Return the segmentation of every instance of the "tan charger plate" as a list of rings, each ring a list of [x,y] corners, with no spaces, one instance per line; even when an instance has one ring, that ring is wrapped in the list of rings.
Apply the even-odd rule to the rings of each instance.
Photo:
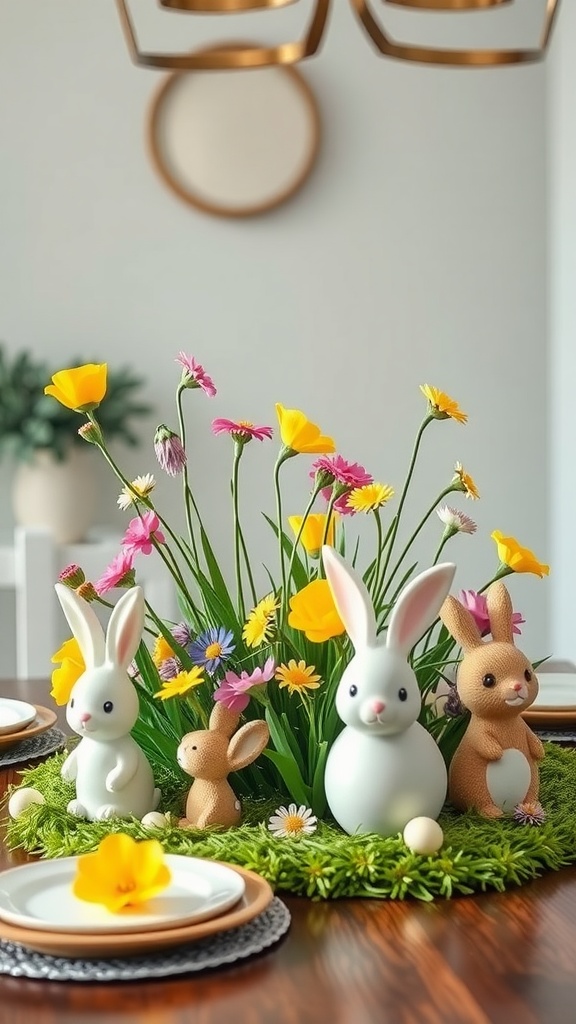
[[[15,732],[0,735],[0,750],[12,747],[26,740],[45,732],[55,724],[57,720],[57,713],[51,709],[37,705],[33,705],[36,710],[36,716],[28,726]]]
[[[232,864],[225,864],[244,877],[246,885],[245,894],[235,907],[219,916],[201,922],[153,931],[134,933],[96,934],[86,934],[46,931],[16,926],[0,920],[0,939],[15,942],[42,953],[73,958],[105,958],[145,953],[176,945],[192,942],[246,924],[265,910],[273,900],[273,892],[268,882],[255,873]]]
[[[529,726],[534,727],[549,727],[556,728],[561,730],[576,725],[576,706],[563,708],[549,708],[542,706],[535,708],[531,708],[522,713],[522,716]]]

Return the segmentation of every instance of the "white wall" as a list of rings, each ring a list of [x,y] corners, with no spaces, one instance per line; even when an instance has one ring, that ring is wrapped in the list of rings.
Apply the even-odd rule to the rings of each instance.
[[[196,488],[227,556],[229,449],[225,439],[208,437],[209,422],[216,414],[273,423],[273,402],[301,407],[335,435],[343,454],[399,487],[423,404],[417,384],[427,381],[450,391],[470,414],[470,425],[437,424],[431,432],[414,490],[413,517],[449,479],[456,458],[477,478],[483,500],[469,509],[481,526],[477,538],[457,538],[451,553],[461,564],[459,584],[479,586],[496,568],[492,529],[514,534],[546,562],[552,557],[547,530],[548,364],[546,321],[545,66],[468,71],[409,66],[377,58],[346,3],[337,0],[323,52],[302,69],[319,98],[324,126],[322,153],[312,179],[294,200],[265,217],[239,222],[209,218],[176,201],[154,175],[143,143],[148,105],[159,78],[130,64],[111,0],[0,0],[0,335],[13,350],[29,346],[57,364],[79,350],[115,364],[131,361],[147,375],[157,420],[172,418],[176,352],[182,347],[199,357],[220,387],[214,402],[192,393],[188,405],[197,442],[192,458]],[[534,656],[551,653],[547,614],[551,583],[524,576],[511,582],[515,604],[527,615],[526,652]],[[151,2],[133,5],[147,47],[185,35],[189,46],[200,22],[204,39],[215,21],[157,11]],[[268,472],[276,449],[247,450],[246,492],[257,507],[273,508]],[[535,40],[540,3],[536,0],[497,14],[502,42]],[[463,32],[471,17],[486,42],[490,15],[437,16],[431,31]],[[251,19],[257,37],[276,19],[284,32],[302,20],[302,4]],[[299,511],[305,476],[304,460],[294,460],[285,469],[295,496],[287,511]],[[106,477],[98,519],[116,522],[113,482]],[[1,467],[0,529],[10,530],[7,467]],[[152,456],[128,454],[128,472],[152,469]],[[431,17],[402,12],[402,26],[427,27]],[[255,513],[248,533],[261,537]],[[247,21],[232,21],[245,38]],[[438,537],[436,526],[429,536],[428,553]],[[400,14],[387,19],[399,33]]]

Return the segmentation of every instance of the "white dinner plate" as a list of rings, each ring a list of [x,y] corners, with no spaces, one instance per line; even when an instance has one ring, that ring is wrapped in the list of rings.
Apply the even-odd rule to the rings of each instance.
[[[206,860],[178,855],[166,855],[165,861],[172,874],[171,883],[162,893],[145,903],[113,913],[101,905],[81,901],[72,893],[72,884],[77,872],[78,857],[32,862],[0,873],[0,918],[18,926],[55,932],[100,934],[140,932],[172,928],[218,916],[238,902],[245,893],[245,881],[241,875],[227,866]]]
[[[530,710],[576,710],[576,674],[570,673],[543,673],[538,674],[539,686],[539,693],[535,701]]]
[[[14,733],[26,727],[36,716],[36,709],[32,704],[22,701],[14,699],[0,697],[0,735]]]

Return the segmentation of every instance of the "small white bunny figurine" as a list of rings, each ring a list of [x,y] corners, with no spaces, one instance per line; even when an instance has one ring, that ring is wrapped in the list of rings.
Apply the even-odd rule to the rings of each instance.
[[[410,819],[422,816],[437,819],[446,798],[447,772],[442,755],[432,736],[417,721],[421,708],[421,695],[415,675],[407,660],[408,652],[434,620],[450,588],[456,567],[448,563],[435,566],[418,575],[402,591],[396,601],[385,636],[377,637],[377,624],[369,593],[359,574],[332,548],[324,546],[322,551],[323,562],[336,607],[356,652],[343,674],[336,695],[336,710],[346,726],[334,742],[327,758],[325,780],[326,797],[333,816],[346,832],[376,833],[385,836],[401,832]]]
[[[61,771],[63,779],[76,782],[76,799],[67,804],[69,813],[92,820],[134,816],[140,818],[157,807],[161,791],[155,788],[152,770],[143,752],[130,734],[138,716],[139,706],[138,695],[127,671],[141,638],[144,624],[144,598],[140,587],[131,588],[118,602],[111,615],[106,636],[94,611],[88,603],[69,588],[57,583],[56,591],[67,620],[80,648],[87,669],[73,686],[67,707],[66,716],[68,724],[82,739],[64,762]]]

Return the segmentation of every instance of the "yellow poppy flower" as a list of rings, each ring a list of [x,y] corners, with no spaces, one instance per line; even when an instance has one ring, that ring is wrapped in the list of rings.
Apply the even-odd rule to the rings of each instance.
[[[460,409],[458,403],[444,392],[427,384],[419,386],[421,391],[427,399],[429,404],[429,414],[438,419],[444,419],[451,418],[464,425],[469,417]]]
[[[270,594],[263,598],[250,613],[243,629],[242,636],[248,647],[258,647],[271,638],[274,626],[275,613],[279,605],[274,595]]]
[[[451,482],[454,489],[464,492],[466,497],[476,500],[480,497],[478,489],[473,479],[464,469],[461,463],[458,461],[455,465],[455,474]]]
[[[203,669],[199,666],[195,666],[189,671],[182,671],[172,679],[164,681],[162,689],[154,694],[154,697],[164,701],[175,696],[179,696],[183,695],[190,689],[204,683]]]
[[[303,545],[306,551],[314,556],[318,555],[323,542],[326,520],[326,513],[312,513],[307,516],[299,542]],[[334,546],[335,526],[335,521],[338,517],[338,513],[333,513],[330,520],[326,542],[329,546]],[[288,521],[295,537],[297,537],[303,520],[303,516],[289,516]]]
[[[162,634],[159,634],[155,639],[152,651],[152,659],[157,668],[166,660],[175,656],[175,651],[170,646]]]
[[[72,891],[77,898],[86,902],[102,904],[113,913],[117,913],[125,907],[141,904],[155,897],[171,883],[171,873],[164,861],[164,851],[159,841],[154,839],[137,842],[128,834],[118,833],[106,836],[100,843],[97,851],[79,857],[76,877],[73,882]]]
[[[52,383],[44,388],[44,393],[53,397],[67,408],[81,412],[86,412],[96,409],[106,394],[107,382],[107,364],[86,364],[79,367],[59,371],[52,376]]]
[[[334,603],[328,582],[322,578],[311,582],[291,598],[289,604],[291,609],[288,618],[289,625],[295,629],[303,631],[308,639],[313,642],[319,643],[344,633],[346,629],[339,616]]]
[[[347,505],[355,511],[367,513],[373,511],[382,506],[394,495],[394,489],[388,485],[373,482],[353,489],[349,494],[347,498]]]
[[[321,434],[320,428],[309,420],[302,411],[294,409],[287,409],[277,402],[275,407],[279,423],[281,438],[284,446],[297,453],[312,454],[325,454],[335,452],[336,448],[333,438]]]
[[[75,638],[71,638],[63,644],[51,659],[52,663],[62,662],[57,669],[53,670],[51,679],[52,687],[50,694],[58,706],[67,705],[73,687],[76,682],[85,671],[85,664],[77,642]]]
[[[278,668],[275,674],[275,678],[279,681],[279,687],[283,688],[287,687],[290,695],[296,692],[301,692],[310,689],[315,689],[320,686],[321,676],[315,673],[315,666],[307,666],[304,660],[300,660],[298,663],[292,658],[287,664],[281,664]]]
[[[517,573],[533,573],[541,578],[545,575],[549,575],[550,567],[538,561],[532,551],[521,546],[515,538],[505,536],[499,531],[492,531],[491,538],[495,541],[499,558],[501,562]]]

